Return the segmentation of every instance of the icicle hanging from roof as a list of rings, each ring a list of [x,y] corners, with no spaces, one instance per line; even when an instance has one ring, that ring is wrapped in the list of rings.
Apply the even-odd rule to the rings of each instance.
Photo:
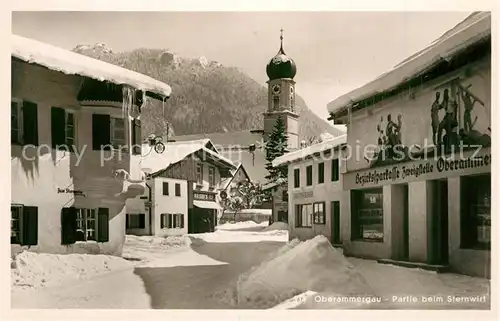
[[[132,94],[132,89],[128,86],[124,85],[122,91],[123,95],[122,102],[122,118],[128,118],[129,111],[131,108],[133,103]]]

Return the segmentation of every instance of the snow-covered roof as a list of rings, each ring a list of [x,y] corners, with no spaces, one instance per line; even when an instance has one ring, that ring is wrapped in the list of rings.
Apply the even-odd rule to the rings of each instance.
[[[11,35],[11,56],[29,63],[35,63],[53,70],[69,74],[75,74],[103,81],[111,82],[119,85],[126,84],[131,86],[139,90],[149,91],[167,97],[171,95],[171,87],[164,83],[142,74],[108,63],[67,50],[34,40],[16,35]]]
[[[287,183],[287,179],[281,178],[279,178],[262,186],[262,190],[266,191],[266,190],[282,185]]]
[[[326,141],[316,144],[307,147],[302,149],[287,153],[281,156],[274,159],[272,165],[276,167],[277,166],[283,165],[299,160],[303,159],[309,156],[339,147],[347,143],[347,135],[342,135]]]
[[[372,81],[332,101],[327,106],[328,113],[335,113],[345,109],[352,104],[380,93],[391,89],[426,70],[440,60],[449,58],[465,48],[491,34],[491,16],[490,12],[478,12],[471,15],[428,46]]]
[[[230,169],[235,169],[236,167],[230,160],[215,152],[206,147],[210,140],[206,139],[201,140],[178,142],[170,142],[166,143],[164,152],[160,154],[156,153],[152,147],[148,144],[144,144],[142,147],[143,155],[141,161],[141,167],[143,171],[149,174],[153,174],[165,169],[174,164],[199,151],[203,151],[207,155],[218,162],[222,166],[228,167]]]

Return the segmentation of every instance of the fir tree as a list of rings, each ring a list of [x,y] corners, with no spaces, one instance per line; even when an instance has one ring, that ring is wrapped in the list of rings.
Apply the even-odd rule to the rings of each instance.
[[[266,168],[269,173],[265,178],[270,182],[275,182],[279,179],[286,180],[287,176],[287,166],[275,167],[272,166],[272,161],[276,158],[281,156],[288,152],[288,138],[285,132],[285,125],[283,119],[279,116],[278,118],[272,132],[268,138],[265,146],[266,152],[266,161],[267,159]]]

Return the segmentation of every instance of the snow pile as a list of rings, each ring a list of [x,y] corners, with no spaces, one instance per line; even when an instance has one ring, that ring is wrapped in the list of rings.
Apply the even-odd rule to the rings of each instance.
[[[122,257],[127,259],[139,261],[150,261],[155,259],[164,257],[165,253],[189,248],[191,241],[187,235],[177,236],[168,236],[164,237],[152,236],[144,236],[126,235],[126,238],[122,253]]]
[[[287,223],[281,222],[276,222],[271,225],[265,228],[264,231],[275,231],[277,230],[288,231],[289,228]]]
[[[236,288],[237,301],[239,305],[248,305],[257,308],[270,308],[294,296],[307,291],[326,292],[334,292],[340,295],[371,295],[372,291],[363,278],[345,258],[341,253],[334,249],[324,236],[320,235],[310,240],[303,242],[295,240],[289,243],[279,250],[258,266],[240,276]]]
[[[230,222],[222,224],[216,227],[217,230],[230,230],[243,229],[257,227],[266,227],[268,226],[268,222],[257,223],[253,221],[242,221],[240,222]]]
[[[69,254],[63,255],[59,254],[37,253],[23,251],[16,256],[11,263],[11,283],[13,287],[35,288],[59,285],[68,281],[88,279],[112,271],[123,270],[132,268],[132,264],[121,258],[113,256],[101,255],[75,254]]]

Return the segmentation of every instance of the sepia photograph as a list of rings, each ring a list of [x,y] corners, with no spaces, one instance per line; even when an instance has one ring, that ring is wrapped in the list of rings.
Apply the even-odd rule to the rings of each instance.
[[[488,11],[110,11],[53,11],[13,11],[11,19],[10,302],[11,309],[86,309],[257,310],[492,310],[492,282],[492,12]]]

